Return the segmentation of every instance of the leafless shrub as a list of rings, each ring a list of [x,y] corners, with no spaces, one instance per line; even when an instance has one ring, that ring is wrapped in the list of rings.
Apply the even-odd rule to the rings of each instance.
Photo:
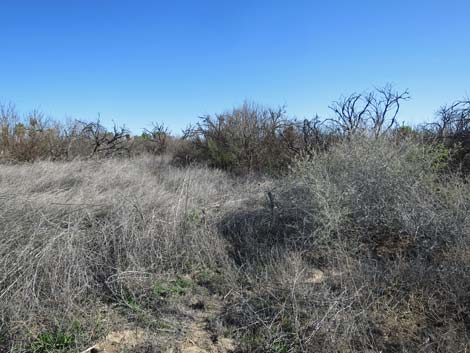
[[[341,138],[332,127],[328,125],[328,121],[323,120],[317,115],[312,119],[304,119],[303,121],[289,120],[285,127],[280,133],[284,147],[285,148],[290,151],[291,162],[296,158],[303,156],[310,155],[320,151],[325,151],[334,144],[338,142]]]
[[[100,122],[100,118],[95,122],[80,122],[82,126],[81,133],[82,137],[90,141],[92,148],[89,157],[92,157],[96,155],[102,155],[106,157],[113,155],[124,154],[129,154],[128,142],[130,138],[130,132],[124,127],[118,127],[115,123],[113,127],[113,131],[108,131]]]
[[[438,132],[443,136],[454,136],[458,138],[467,138],[470,130],[470,100],[460,100],[462,101],[457,101],[448,106],[443,106],[438,112],[438,117],[441,119],[436,123],[438,127]]]
[[[0,124],[2,131],[0,142],[0,158],[6,160],[27,161],[31,161],[39,159],[58,159],[62,157],[65,145],[62,133],[62,128],[61,124],[50,119],[45,118],[44,115],[37,111],[33,111],[26,116],[24,120],[20,118],[13,105],[0,105]]]
[[[154,154],[163,154],[168,151],[168,146],[170,142],[170,132],[168,128],[163,124],[154,122],[152,125],[152,129],[144,129],[144,132],[142,136],[145,141],[149,142],[147,151]]]

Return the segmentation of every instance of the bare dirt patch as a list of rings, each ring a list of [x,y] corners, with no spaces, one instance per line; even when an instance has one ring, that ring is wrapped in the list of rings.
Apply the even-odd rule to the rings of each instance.
[[[188,321],[182,324],[184,333],[181,338],[169,346],[164,353],[226,353],[233,352],[236,347],[236,343],[232,338],[216,336],[210,329],[208,323],[222,314],[222,301],[216,297],[206,297],[203,305],[195,305],[196,300],[186,308],[188,316]],[[81,353],[120,353],[127,350],[132,350],[144,344],[152,333],[141,329],[126,329],[109,333],[106,338]]]

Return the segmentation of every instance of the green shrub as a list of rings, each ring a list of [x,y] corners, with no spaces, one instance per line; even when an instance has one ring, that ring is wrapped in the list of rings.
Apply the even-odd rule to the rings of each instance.
[[[196,127],[188,129],[185,134],[188,144],[181,147],[180,151],[176,152],[175,161],[180,162],[185,161],[199,161],[208,163],[210,166],[224,169],[237,174],[243,174],[257,172],[279,173],[285,171],[292,157],[300,151],[295,150],[295,144],[301,140],[297,123],[286,116],[284,108],[275,109],[265,108],[249,102],[229,112],[219,114],[214,117],[209,116],[203,117]]]

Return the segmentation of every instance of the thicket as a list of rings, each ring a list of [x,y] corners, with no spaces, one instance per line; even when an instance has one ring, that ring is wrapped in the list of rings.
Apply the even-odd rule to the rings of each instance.
[[[272,187],[265,208],[248,208],[228,215],[220,231],[233,243],[232,255],[244,270],[243,279],[226,312],[225,321],[245,329],[236,331],[244,352],[418,352],[425,350],[436,352],[464,352],[469,349],[470,327],[469,295],[470,291],[470,204],[468,184],[456,175],[441,175],[441,151],[431,146],[409,140],[397,141],[387,136],[375,139],[362,135],[356,135],[330,148],[327,153],[317,153],[300,159],[293,165],[290,175]]]
[[[201,117],[196,124],[185,129],[181,136],[173,136],[164,124],[154,123],[151,129],[145,129],[141,135],[132,136],[126,128],[115,125],[109,130],[98,120],[90,122],[75,120],[64,123],[52,120],[35,111],[21,118],[12,105],[0,105],[0,161],[70,160],[76,158],[100,158],[122,156],[133,156],[145,153],[156,155],[170,155],[174,164],[180,166],[195,163],[204,164],[225,170],[237,175],[258,174],[285,175],[289,167],[297,158],[328,150],[332,146],[357,134],[364,134],[374,139],[387,135],[392,136],[397,140],[409,138],[439,147],[450,170],[467,176],[470,171],[470,103],[467,99],[458,101],[438,109],[435,121],[415,128],[398,124],[401,105],[410,99],[408,91],[397,91],[390,84],[367,92],[355,93],[341,98],[330,105],[331,116],[323,119],[317,116],[312,119],[298,120],[289,116],[284,107],[270,108],[248,102],[227,112]]]
[[[231,111],[211,116],[201,117],[197,125],[186,129],[181,140],[186,144],[175,152],[174,161],[179,164],[186,164],[192,162],[204,162],[211,166],[223,169],[237,174],[258,173],[266,173],[275,174],[286,171],[289,164],[295,157],[315,149],[325,149],[334,139],[333,134],[321,129],[319,119],[298,121],[287,116],[283,106],[276,109],[263,107],[246,101],[242,106],[235,108]]]
[[[146,131],[140,136],[132,136],[129,130],[123,126],[114,125],[110,130],[101,123],[100,119],[93,121],[72,120],[65,122],[60,122],[46,117],[38,111],[34,111],[23,117],[19,115],[12,104],[0,104],[0,161],[27,162],[42,160],[66,160],[90,158],[127,157],[137,154],[145,153],[162,154],[170,151],[169,147],[174,140],[161,125],[154,124],[152,129]]]
[[[448,163],[449,169],[467,175],[470,170],[470,147],[469,143],[470,105],[469,101],[458,101],[447,107],[442,107],[436,114],[435,122],[414,128],[399,124],[399,114],[402,104],[410,99],[408,91],[396,91],[391,84],[368,92],[356,93],[341,98],[330,105],[332,116],[326,119],[318,117],[301,121],[289,117],[283,107],[272,109],[247,102],[233,110],[211,116],[201,117],[199,122],[185,131],[173,157],[174,162],[181,165],[196,162],[200,162],[238,174],[265,173],[277,175],[286,173],[293,161],[300,157],[312,155],[320,151],[325,151],[334,145],[360,133],[376,140],[384,136],[393,137],[397,142],[403,139],[411,139],[429,144],[441,151],[441,163]]]

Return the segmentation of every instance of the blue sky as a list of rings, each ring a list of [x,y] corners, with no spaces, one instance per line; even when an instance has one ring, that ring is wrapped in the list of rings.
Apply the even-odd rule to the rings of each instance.
[[[175,133],[201,115],[223,111],[241,103],[246,99],[273,106],[285,104],[289,113],[300,118],[312,116],[316,113],[328,117],[328,105],[339,96],[392,82],[399,89],[409,89],[413,100],[404,105],[400,119],[412,124],[432,119],[434,111],[441,105],[470,95],[470,0],[426,1],[417,0],[373,1],[247,1],[202,0],[196,1],[104,1],[96,0],[40,1],[2,0],[0,4],[1,15],[0,101],[15,103],[21,113],[37,108],[53,117],[63,120],[66,116],[83,119],[95,119],[99,112],[105,124],[115,120],[138,132],[152,121],[165,121]]]

